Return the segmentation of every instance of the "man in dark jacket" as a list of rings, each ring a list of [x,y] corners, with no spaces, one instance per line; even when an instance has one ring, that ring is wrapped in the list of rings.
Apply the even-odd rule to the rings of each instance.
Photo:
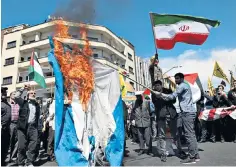
[[[1,164],[2,166],[6,166],[6,164],[5,162],[9,147],[10,136],[10,132],[11,114],[11,106],[8,104],[7,99],[7,92],[8,88],[4,87],[1,87]]]
[[[234,80],[233,83],[233,88],[229,91],[228,95],[228,99],[232,104],[232,105],[236,106],[236,80]],[[234,140],[234,143],[236,143],[236,120],[235,120],[231,118],[230,119],[230,123],[231,127],[235,127],[233,128],[232,128]]]
[[[201,131],[201,138],[199,142],[202,143],[206,142],[207,136],[207,127],[209,127],[210,139],[211,142],[215,143],[215,132],[214,121],[210,120],[206,121],[204,120],[200,120],[202,130]],[[213,107],[213,96],[210,96],[210,92],[208,91],[207,90],[204,94],[205,101],[204,105],[204,109],[209,110],[207,109],[212,109]]]
[[[161,161],[166,162],[167,160],[166,141],[166,129],[167,131],[166,123],[168,122],[171,132],[173,138],[174,136],[175,141],[177,141],[176,138],[176,130],[177,124],[176,120],[177,116],[176,110],[173,104],[175,103],[175,99],[173,100],[167,101],[159,97],[157,97],[153,92],[152,95],[152,100],[155,106],[156,118],[158,129],[158,141],[160,145],[161,153]],[[166,94],[171,94],[172,92],[172,90],[164,88],[162,82],[159,80],[158,80],[153,83],[153,89],[156,91]],[[169,120],[171,120],[170,121],[166,121]]]
[[[150,113],[149,109],[150,109],[149,105],[150,105],[148,101],[144,99],[143,98],[141,95],[137,95],[137,99],[135,102],[135,104],[131,114],[131,121],[134,122],[135,120],[135,125],[138,129],[138,135],[140,143],[140,150],[139,155],[144,154],[145,144],[148,146],[148,152],[146,153],[150,154],[152,152],[152,148],[151,131],[151,126]],[[144,138],[145,140],[146,141],[144,143]]]
[[[230,107],[232,105],[230,101],[229,101],[225,92],[224,91],[224,87],[221,85],[219,85],[217,91],[216,95],[213,98],[213,107],[215,108],[219,108]],[[225,141],[224,136],[225,135],[223,135],[226,130],[227,119],[227,115],[226,117],[222,118],[219,119],[214,121],[215,123],[216,129],[219,129],[221,141],[223,143]],[[215,137],[216,136],[212,137],[215,138]]]
[[[36,150],[38,135],[38,124],[40,113],[40,107],[38,103],[36,101],[36,95],[35,91],[31,90],[30,89],[28,85],[25,85],[24,87],[17,91],[15,99],[16,103],[18,103],[20,107],[19,113],[18,126],[17,124],[18,130],[18,164],[19,166],[23,166],[25,162],[25,158],[26,160],[26,165],[29,166],[33,166],[33,162],[35,161]],[[27,100],[24,100],[21,96],[24,90],[25,90],[28,89],[27,94]],[[27,151],[27,155],[26,154]]]

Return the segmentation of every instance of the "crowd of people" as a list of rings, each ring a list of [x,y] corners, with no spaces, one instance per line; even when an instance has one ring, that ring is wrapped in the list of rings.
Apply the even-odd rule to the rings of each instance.
[[[217,135],[222,143],[227,140],[236,142],[236,121],[229,116],[216,120],[206,121],[197,119],[201,111],[208,109],[229,107],[236,106],[236,80],[233,84],[233,88],[228,93],[224,92],[224,85],[219,85],[215,90],[212,96],[209,91],[202,93],[202,97],[197,103],[193,103],[191,88],[184,81],[184,74],[180,73],[175,74],[175,80],[177,87],[174,92],[170,89],[163,87],[163,81],[161,69],[155,63],[156,56],[152,61],[150,73],[152,77],[152,85],[151,96],[143,96],[143,94],[136,94],[136,102],[127,104],[123,100],[124,112],[124,118],[126,133],[129,138],[132,138],[132,143],[139,143],[140,148],[139,155],[146,153],[150,155],[153,155],[152,144],[153,140],[158,142],[161,161],[166,162],[168,154],[167,146],[167,142],[170,138],[177,148],[177,155],[182,159],[180,163],[187,164],[195,163],[201,159],[198,152],[198,142],[202,143],[209,140],[213,143],[217,141]],[[10,102],[7,101],[7,88],[1,87],[1,133],[2,137],[1,144],[1,160],[2,166],[6,166],[8,162],[16,161],[19,166],[33,166],[34,161],[39,161],[43,149],[48,161],[54,161],[54,142],[55,120],[55,102],[54,98],[48,98],[45,104],[36,97],[35,90],[31,89],[29,85],[25,85],[24,87],[14,92],[10,92]],[[187,144],[188,149],[187,153],[183,151],[182,146],[183,143]],[[25,90],[27,95],[23,98],[22,95]],[[69,101],[65,101],[65,105],[69,104]],[[166,135],[170,132],[171,135]]]
[[[2,94],[1,99],[1,124],[2,128],[1,133],[2,138],[1,139],[1,162],[2,166],[6,166],[7,163],[14,162],[20,166],[33,166],[33,163],[40,160],[41,154],[40,150],[44,150],[48,161],[55,161],[54,153],[54,149],[55,111],[55,100],[52,98],[48,98],[46,104],[43,105],[42,100],[37,98],[34,90],[30,89],[29,85],[25,85],[24,87],[15,92],[10,92],[10,102],[7,101],[7,88],[1,87]],[[23,98],[22,95],[24,91],[27,91],[27,96]],[[6,157],[9,155],[9,158]]]
[[[192,98],[192,93],[190,88],[184,81],[184,75],[178,72],[175,76],[175,80],[177,87],[173,93],[171,89],[164,88],[161,80],[154,81],[152,86],[153,90],[151,94],[151,97],[140,94],[136,94],[137,99],[134,104],[127,104],[126,129],[127,137],[132,139],[132,143],[139,143],[140,148],[139,155],[144,154],[145,152],[145,144],[147,148],[146,153],[148,154],[152,154],[152,141],[157,141],[159,146],[159,150],[161,161],[166,162],[168,154],[166,141],[171,138],[169,137],[167,132],[170,132],[172,141],[177,147],[177,154],[182,160],[180,161],[184,164],[188,164],[195,163],[201,159],[198,152],[198,142],[202,143],[207,141],[208,139],[214,143],[218,140],[222,142],[228,141],[232,141],[236,143],[236,120],[228,116],[215,120],[211,120],[205,121],[198,118],[200,112],[208,109],[219,108],[223,108],[236,106],[236,79],[233,83],[233,88],[228,93],[224,92],[225,86],[221,84],[214,90],[213,95],[210,95],[210,91],[206,91],[202,94],[202,98],[197,103],[193,103]],[[186,154],[182,149],[182,144],[187,144],[188,148],[188,153]],[[178,100],[177,107],[176,104],[176,100]]]

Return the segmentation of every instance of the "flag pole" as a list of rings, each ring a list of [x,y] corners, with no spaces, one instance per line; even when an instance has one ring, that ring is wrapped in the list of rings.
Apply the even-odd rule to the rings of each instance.
[[[154,26],[152,16],[152,12],[149,13],[149,14],[151,22],[152,29],[154,40],[155,49],[155,53],[158,54],[157,51],[156,38],[155,39]]]

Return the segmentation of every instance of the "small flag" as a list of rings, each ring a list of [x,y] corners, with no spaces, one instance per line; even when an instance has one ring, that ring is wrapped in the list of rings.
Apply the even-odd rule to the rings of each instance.
[[[211,96],[213,96],[213,90],[214,88],[210,78],[208,76],[208,89],[210,93]]]
[[[156,42],[156,47],[162,49],[169,50],[173,48],[177,42],[181,42],[189,44],[200,45],[202,45],[206,40],[210,32],[210,28],[219,26],[220,22],[219,21],[211,20],[204,18],[190,16],[182,15],[177,15],[159,14],[151,13],[151,19],[153,27],[154,34]]]
[[[229,84],[229,81],[225,73],[224,73],[222,69],[217,62],[215,62],[213,74],[213,76],[217,76],[216,77],[226,80]]]
[[[46,84],[44,74],[43,76],[43,72],[38,60],[36,54],[35,56],[34,52],[33,50],[30,62],[29,73],[29,77],[35,81],[37,83],[43,88],[46,88]]]

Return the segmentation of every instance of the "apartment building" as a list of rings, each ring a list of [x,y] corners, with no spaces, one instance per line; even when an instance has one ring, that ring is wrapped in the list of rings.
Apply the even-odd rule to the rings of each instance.
[[[50,48],[48,37],[53,35],[55,26],[55,20],[32,26],[21,25],[22,28],[14,31],[6,31],[2,40],[2,51],[1,81],[2,85],[9,88],[8,94],[13,91],[23,86],[28,81],[35,89],[38,96],[48,96],[53,93],[55,80],[52,68],[49,66],[47,55]],[[127,81],[136,88],[136,86],[132,80],[136,79],[135,64],[135,52],[134,47],[131,43],[124,39],[119,37],[106,27],[97,25],[87,25],[88,31],[88,37],[93,53],[93,57],[102,63],[116,69],[120,69],[129,73],[130,81],[127,77]],[[28,68],[30,64],[30,58],[33,51],[38,56],[39,62],[43,70],[46,79],[47,89],[42,89],[33,81],[29,81],[28,74]],[[80,36],[79,31],[80,23],[67,22],[66,23],[70,28],[69,30],[72,37],[73,38],[65,40],[65,43],[72,46],[74,44],[83,45],[84,43]]]

